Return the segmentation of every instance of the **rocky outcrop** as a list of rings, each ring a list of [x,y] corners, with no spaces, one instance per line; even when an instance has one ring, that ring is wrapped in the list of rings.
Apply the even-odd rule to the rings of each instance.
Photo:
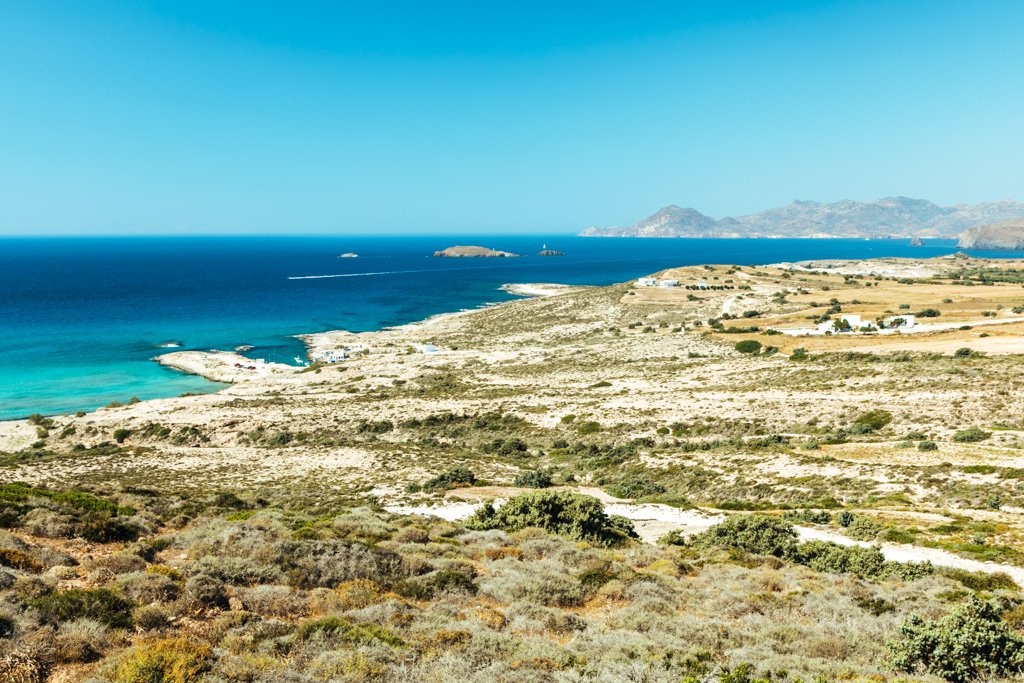
[[[433,257],[477,257],[484,258],[507,257],[516,257],[520,255],[514,253],[486,248],[478,246],[453,246],[448,248],[434,252]]]
[[[564,252],[559,251],[550,249],[544,249],[537,253],[540,256],[563,256]]]
[[[915,236],[910,240],[910,246],[917,247],[921,247],[925,244],[923,240],[919,237]]]
[[[958,243],[958,248],[971,249],[1012,250],[1024,250],[1024,219],[1017,219],[971,228],[964,232]]]

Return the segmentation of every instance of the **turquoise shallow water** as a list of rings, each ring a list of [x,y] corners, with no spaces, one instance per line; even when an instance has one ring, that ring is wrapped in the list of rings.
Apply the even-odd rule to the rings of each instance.
[[[332,329],[369,330],[419,320],[434,314],[477,307],[514,298],[498,289],[503,283],[554,282],[601,285],[615,283],[672,266],[710,262],[750,264],[802,259],[895,256],[933,256],[956,251],[953,241],[930,241],[924,248],[912,248],[904,241],[824,240],[716,240],[583,238],[561,235],[527,236],[372,237],[24,238],[0,239],[0,419],[93,409],[110,402],[171,396],[186,392],[215,391],[220,385],[169,370],[151,361],[165,343],[180,343],[182,349],[230,349],[243,343],[257,346],[249,355],[287,363],[305,350],[292,335]],[[534,255],[544,244],[567,253],[562,257],[507,259],[436,259],[429,256],[434,250],[455,244],[476,244]],[[359,259],[338,259],[339,253],[360,253]],[[340,275],[345,277],[290,279],[318,275]]]

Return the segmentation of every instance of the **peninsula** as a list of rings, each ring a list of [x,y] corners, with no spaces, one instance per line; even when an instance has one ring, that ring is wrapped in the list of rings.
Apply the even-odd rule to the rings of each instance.
[[[961,237],[958,243],[958,247],[968,249],[1005,250],[1019,251],[1024,249],[1024,219],[1017,219],[968,229]]]

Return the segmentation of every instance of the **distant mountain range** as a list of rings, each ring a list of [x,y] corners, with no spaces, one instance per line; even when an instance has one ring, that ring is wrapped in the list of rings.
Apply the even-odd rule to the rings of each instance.
[[[929,201],[904,197],[889,197],[869,202],[846,200],[830,203],[795,201],[785,206],[749,215],[714,219],[692,208],[683,208],[673,205],[665,207],[634,225],[626,227],[592,227],[580,232],[580,236],[658,237],[771,237],[816,238],[841,237],[853,238],[920,237],[953,238],[972,227],[1024,217],[1024,203],[1012,201],[991,202],[969,205],[941,206]]]

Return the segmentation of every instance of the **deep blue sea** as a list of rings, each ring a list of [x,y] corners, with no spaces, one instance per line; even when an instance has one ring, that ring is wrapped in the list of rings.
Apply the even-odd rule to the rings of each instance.
[[[505,283],[546,282],[599,285],[619,282],[668,267],[709,262],[751,264],[819,258],[851,258],[893,256],[935,256],[956,251],[954,241],[929,240],[924,248],[913,248],[904,240],[739,240],[580,238],[566,235],[462,236],[420,237],[264,237],[0,238],[0,419],[95,409],[115,400],[144,399],[218,390],[221,385],[166,369],[151,361],[163,344],[176,343],[186,350],[231,349],[245,343],[257,347],[246,355],[285,363],[304,353],[303,345],[291,335],[335,329],[363,331],[416,321],[434,314],[481,306],[514,298],[498,289]],[[456,244],[475,244],[531,255],[521,259],[436,259],[432,251]],[[563,257],[534,257],[543,244],[566,253]],[[337,258],[342,252],[358,252],[359,258]],[[345,276],[304,279],[289,278],[321,275]]]

